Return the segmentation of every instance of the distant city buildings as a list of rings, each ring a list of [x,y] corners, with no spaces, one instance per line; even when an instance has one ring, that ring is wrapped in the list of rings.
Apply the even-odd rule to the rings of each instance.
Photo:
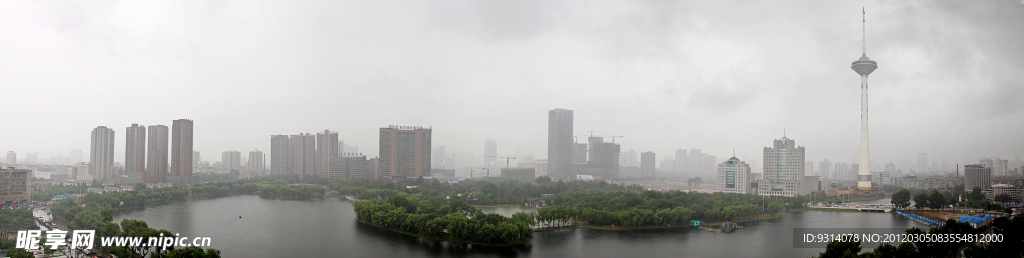
[[[590,149],[588,157],[587,170],[586,175],[601,176],[604,178],[614,180],[619,178],[619,162],[620,146],[617,144],[609,142],[603,142],[603,137],[589,137],[588,140]]]
[[[992,167],[987,167],[981,164],[974,164],[972,165],[964,165],[964,172],[965,190],[971,190],[975,187],[980,187],[982,190],[990,188],[992,184]]]
[[[314,135],[307,133],[301,133],[297,135],[291,135],[288,142],[290,146],[289,154],[291,154],[289,162],[291,166],[290,170],[291,174],[300,176],[300,178],[305,178],[306,176],[319,175],[315,170],[316,154],[316,139]]]
[[[673,169],[676,174],[688,177],[694,177],[714,175],[716,168],[716,160],[715,156],[703,153],[702,153],[700,149],[692,148],[688,151],[681,149],[677,150],[673,165]]]
[[[177,178],[170,183],[180,184],[184,178],[188,178],[192,176],[193,168],[193,121],[186,119],[173,120],[172,127],[172,131],[171,140],[172,144],[171,151],[171,168],[170,175]]]
[[[103,126],[98,126],[92,130],[90,148],[90,173],[92,173],[94,178],[101,181],[105,180],[112,174],[114,165],[114,147],[115,139],[114,130]]]
[[[835,176],[831,173],[832,169],[832,163],[827,159],[825,159],[825,160],[819,163],[819,176],[826,177],[831,179],[835,179]]]
[[[638,152],[637,154],[634,150],[630,150],[625,152],[620,153],[620,158],[619,163],[621,167],[639,167],[640,165],[638,159]]]
[[[229,171],[234,170],[241,170],[241,156],[239,151],[231,150],[222,152],[222,161],[221,159],[222,168]]]
[[[261,150],[255,149],[248,153],[248,161],[247,166],[249,173],[245,176],[250,178],[253,177],[266,176],[265,167],[265,155]]]
[[[497,164],[497,144],[495,140],[485,140],[484,153],[484,160],[485,162],[484,167],[489,167],[493,166]]]
[[[804,188],[802,184],[804,180],[805,150],[803,146],[797,147],[794,141],[784,136],[774,141],[774,147],[764,147],[764,158],[763,173],[764,179],[758,182],[758,194],[765,196],[779,196],[790,197],[801,194],[807,194],[802,192]]]
[[[169,130],[167,126],[163,125],[152,125],[148,127],[148,133],[147,170],[150,177],[148,180],[151,183],[163,183],[167,181],[166,177],[168,173],[169,162],[168,155]]]
[[[924,173],[929,171],[928,164],[928,157],[927,153],[919,153],[918,156],[916,171]]]
[[[8,151],[6,155],[6,164],[8,164],[12,165],[17,164],[17,154],[13,151]]]
[[[571,164],[573,164],[573,111],[565,109],[554,109],[549,111],[548,116],[548,126],[547,175],[555,179],[571,180],[575,178],[571,173]]]
[[[316,134],[315,168],[315,172],[319,177],[326,178],[330,177],[331,165],[332,160],[340,157],[339,152],[343,145],[339,141],[337,132],[332,132],[328,130],[323,130],[325,131]]]
[[[649,151],[641,153],[640,158],[641,159],[640,164],[641,177],[651,177],[655,175],[655,164],[656,158],[655,153],[651,152],[652,151]]]
[[[749,165],[735,157],[731,157],[731,158],[718,165],[715,178],[717,186],[716,191],[720,192],[745,194],[750,193],[751,177],[751,169]]]
[[[415,126],[393,126],[380,128],[380,141],[378,168],[380,177],[403,178],[411,178],[423,176],[430,176],[431,148],[431,129]]]
[[[284,175],[291,174],[291,166],[290,161],[291,157],[289,139],[289,135],[271,135],[271,175]]]
[[[124,170],[126,174],[135,173],[142,173],[146,168],[146,127],[144,126],[132,123],[132,125],[126,128],[126,141]]]

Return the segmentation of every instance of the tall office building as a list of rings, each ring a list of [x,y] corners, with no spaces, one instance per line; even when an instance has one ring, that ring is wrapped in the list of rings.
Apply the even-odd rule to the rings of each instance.
[[[965,190],[971,191],[975,187],[979,187],[983,190],[991,188],[992,182],[992,167],[986,167],[980,164],[975,164],[973,165],[964,165],[965,185]]]
[[[253,149],[255,150],[248,152],[248,162],[247,166],[250,172],[249,177],[257,177],[265,175],[265,154],[261,151],[257,149]]]
[[[393,126],[380,128],[380,141],[378,171],[380,177],[403,178],[426,176],[430,176],[431,148],[431,137],[432,129],[415,126]]]
[[[146,168],[146,132],[146,127],[138,124],[132,124],[131,126],[126,128],[126,144],[124,170],[125,174],[136,173],[142,173]]]
[[[573,164],[573,111],[565,109],[557,109],[549,110],[548,131],[548,148],[547,152],[548,166],[548,175],[553,178],[560,179],[575,179],[575,175],[571,175],[571,164]]]
[[[825,160],[819,163],[819,168],[820,176],[826,177],[828,178],[835,179],[831,172],[832,170],[832,163],[827,159],[825,159]]]
[[[440,169],[444,169],[447,168],[445,160],[445,147],[446,146],[442,145],[435,148],[434,149],[432,155],[432,163],[431,161],[432,168]]]
[[[485,140],[484,159],[485,163],[484,166],[487,167],[497,166],[497,144],[495,140]]]
[[[848,174],[849,168],[847,163],[843,162],[838,162],[834,164],[833,175],[833,179],[840,180],[848,180]]]
[[[17,162],[17,154],[13,151],[8,151],[6,155],[6,163],[12,165],[16,164]]]
[[[574,143],[573,146],[573,161],[571,161],[575,164],[583,164],[587,163],[587,157],[588,145],[585,143]]]
[[[224,169],[229,170],[241,170],[241,156],[239,151],[234,150],[230,150],[222,153],[222,159],[221,163]]]
[[[924,173],[929,171],[928,166],[928,162],[927,153],[919,153],[918,157],[917,168],[917,172]]]
[[[290,148],[290,154],[291,174],[298,175],[302,178],[316,174],[315,168],[316,158],[315,154],[316,148],[316,140],[315,135],[307,133],[303,133],[290,136],[289,140]]]
[[[172,144],[171,151],[171,167],[170,176],[180,177],[178,179],[191,177],[193,170],[193,121],[186,119],[173,120],[172,127],[172,131],[171,140]]]
[[[652,151],[648,151],[640,154],[640,161],[641,175],[644,177],[649,177],[654,176],[655,172],[655,164],[656,160],[655,157],[655,153],[651,152]]]
[[[114,165],[114,151],[115,137],[114,130],[103,126],[98,126],[92,130],[91,136],[90,153],[90,171],[93,175],[94,179],[104,181],[112,174]]]
[[[801,192],[804,177],[805,153],[804,146],[797,147],[794,141],[784,136],[780,139],[774,140],[774,147],[764,147],[764,153],[763,178],[758,184],[758,194],[766,196],[780,196],[791,197],[800,194],[806,194]]]
[[[167,182],[166,178],[168,171],[168,147],[169,131],[167,126],[161,125],[152,125],[148,127],[148,141],[147,164],[147,171],[150,176],[149,182],[158,183],[162,183]]]
[[[716,171],[716,181],[717,187],[716,191],[728,193],[737,193],[744,194],[749,193],[751,182],[751,169],[749,165],[734,156],[724,162],[719,164]]]
[[[329,177],[331,162],[331,160],[340,157],[339,152],[343,143],[339,142],[338,137],[338,133],[327,130],[316,134],[315,169],[316,174],[323,178]]]
[[[862,190],[871,190],[871,182],[870,161],[869,152],[868,113],[868,77],[873,71],[877,69],[877,62],[869,59],[866,55],[866,20],[862,18],[862,22],[864,27],[862,33],[865,38],[862,43],[863,50],[862,57],[852,63],[850,68],[860,75],[861,79],[861,129],[859,169],[857,173],[858,188]]]
[[[271,135],[271,168],[270,173],[273,175],[284,175],[291,174],[291,165],[290,161],[291,157],[291,148],[289,142],[289,135]]]
[[[813,161],[806,161],[805,164],[805,175],[810,176],[814,175],[813,164],[814,164]]]
[[[195,168],[201,167],[202,159],[199,151],[193,151],[192,160],[192,166]]]

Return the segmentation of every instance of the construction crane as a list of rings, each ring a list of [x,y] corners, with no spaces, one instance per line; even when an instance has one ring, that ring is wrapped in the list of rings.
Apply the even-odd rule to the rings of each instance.
[[[506,159],[506,169],[509,169],[510,167],[510,160],[515,160],[516,158],[509,155],[505,156],[507,157],[493,156],[486,156],[484,157],[493,158],[497,158]]]

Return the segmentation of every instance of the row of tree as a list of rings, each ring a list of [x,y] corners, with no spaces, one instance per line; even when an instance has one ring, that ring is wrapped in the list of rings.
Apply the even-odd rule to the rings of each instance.
[[[913,257],[953,257],[958,255],[959,250],[963,249],[963,255],[970,258],[1005,257],[1024,257],[1024,250],[1018,246],[1024,241],[1024,218],[1016,215],[1013,219],[1004,218],[998,218],[992,223],[993,231],[988,234],[997,234],[1003,237],[1002,241],[994,241],[983,244],[952,241],[929,242],[931,241],[903,242],[897,246],[887,243],[881,244],[872,251],[861,253],[860,242],[838,240],[828,243],[824,252],[820,253],[820,258],[847,257],[878,258]],[[926,231],[915,227],[906,230],[906,234],[975,234],[983,232],[966,223],[960,223],[950,218],[943,227],[934,227]]]

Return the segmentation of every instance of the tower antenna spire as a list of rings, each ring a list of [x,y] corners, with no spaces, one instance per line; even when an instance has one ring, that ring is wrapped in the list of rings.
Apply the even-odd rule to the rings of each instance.
[[[862,56],[866,57],[866,8],[862,7]]]

